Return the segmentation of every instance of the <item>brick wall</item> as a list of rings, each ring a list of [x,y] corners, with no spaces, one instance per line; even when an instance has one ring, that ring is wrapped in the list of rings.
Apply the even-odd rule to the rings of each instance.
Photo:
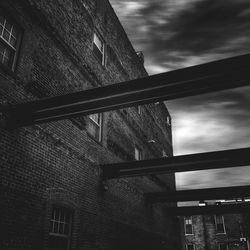
[[[219,244],[226,244],[229,250],[245,250],[244,242],[240,242],[240,238],[243,237],[242,230],[241,226],[243,222],[243,218],[241,214],[227,214],[223,215],[225,228],[225,233],[217,233],[214,215],[196,215],[192,216],[193,228],[193,235],[185,235],[184,228],[184,218],[180,217],[179,219],[182,226],[182,230],[181,235],[182,233],[183,250],[184,250],[186,244],[190,243],[195,245],[195,250],[219,250]]]
[[[57,249],[50,246],[49,223],[53,206],[58,205],[71,209],[73,216],[71,239],[71,249],[177,249],[178,236],[176,220],[167,214],[166,205],[146,205],[142,193],[176,188],[174,175],[154,176],[112,180],[107,183],[108,190],[104,191],[101,187],[99,164],[134,159],[134,144],[142,149],[144,158],[161,157],[163,149],[168,155],[172,155],[171,127],[166,125],[167,108],[161,103],[142,106],[142,113],[138,114],[135,107],[103,113],[103,125],[102,142],[98,143],[89,136],[86,129],[88,117],[81,117],[11,130],[0,128],[1,155],[0,162],[1,180],[0,207],[2,236],[0,240],[0,249]],[[54,96],[146,76],[146,72],[135,52],[109,3],[105,1],[69,0],[41,1],[27,0],[23,1],[11,0],[0,4],[1,9],[5,16],[18,24],[22,31],[22,40],[15,72],[10,71],[0,65],[0,104],[14,104],[46,97]],[[93,54],[92,45],[94,30],[102,36],[106,45],[106,66],[101,65]],[[147,143],[151,139],[156,140],[155,144]]]

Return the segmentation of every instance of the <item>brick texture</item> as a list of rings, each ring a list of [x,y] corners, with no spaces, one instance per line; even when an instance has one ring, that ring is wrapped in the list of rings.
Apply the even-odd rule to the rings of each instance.
[[[49,224],[53,205],[64,206],[72,210],[73,218],[70,249],[130,250],[135,249],[153,250],[162,249],[178,249],[179,240],[178,227],[175,218],[168,215],[166,208],[168,204],[156,205],[145,204],[143,194],[147,192],[175,189],[175,175],[153,176],[111,180],[107,184],[108,190],[104,191],[101,187],[99,164],[134,160],[134,146],[138,145],[142,150],[144,159],[161,157],[163,149],[170,157],[172,152],[171,126],[167,125],[166,120],[169,113],[163,103],[143,106],[139,115],[135,107],[103,113],[103,126],[102,141],[98,143],[90,137],[87,131],[88,117],[82,117],[20,128],[13,130],[0,128],[0,169],[1,173],[0,186],[0,227],[1,231],[0,250],[59,249],[50,245]],[[55,96],[128,80],[148,76],[142,63],[136,54],[110,4],[105,0],[57,0],[53,1],[35,0],[10,0],[0,3],[0,7],[5,16],[19,25],[22,31],[22,39],[15,72],[11,72],[0,65],[0,101],[2,105],[21,103],[42,98]],[[95,30],[103,37],[105,44],[105,66],[101,65],[93,53],[93,36]],[[147,143],[152,139],[156,143]]]

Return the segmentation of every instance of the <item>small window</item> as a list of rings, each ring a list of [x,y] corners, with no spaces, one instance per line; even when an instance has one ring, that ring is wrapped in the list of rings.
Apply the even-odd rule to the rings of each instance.
[[[142,160],[142,152],[136,145],[135,148],[135,160]]]
[[[195,245],[193,244],[186,244],[186,250],[195,250]]]
[[[142,110],[141,105],[137,105],[139,106],[136,106],[137,113],[140,114],[142,113]]]
[[[215,215],[215,222],[217,233],[225,233],[224,217],[221,215]]]
[[[94,34],[93,47],[93,51],[95,55],[101,64],[104,65],[105,63],[105,46],[103,41],[100,36],[95,33]]]
[[[11,70],[14,71],[16,61],[20,38],[20,32],[16,26],[8,19],[6,18],[0,13],[0,63]]]
[[[65,208],[61,207],[53,207],[51,216],[49,232],[50,237],[49,242],[50,247],[60,247],[61,250],[68,250],[70,246],[70,242],[72,225],[72,212],[69,210]]]
[[[224,243],[219,243],[219,247],[218,250],[228,250],[228,245]]]
[[[184,218],[184,220],[185,234],[188,235],[193,234],[192,219],[192,217],[190,216],[188,216]]]
[[[99,142],[101,141],[102,135],[102,115],[101,113],[97,113],[89,116],[88,129],[89,134],[96,140]]]
[[[167,116],[166,122],[167,126],[171,126],[171,120],[169,116]]]

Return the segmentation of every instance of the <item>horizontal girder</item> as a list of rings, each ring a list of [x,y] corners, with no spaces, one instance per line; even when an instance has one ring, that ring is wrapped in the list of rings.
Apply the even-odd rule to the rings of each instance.
[[[178,207],[174,207],[168,208],[168,212],[173,215],[181,216],[194,215],[203,215],[208,214],[212,215],[217,214],[224,214],[243,213],[249,213],[250,209],[250,202],[244,202],[246,203],[230,204],[217,205],[197,206]]]
[[[225,199],[229,199],[246,198],[250,197],[250,187],[249,185],[247,186],[225,187],[217,188],[211,188],[201,189],[189,190],[173,191],[161,192],[147,193],[145,194],[145,198],[146,202],[152,203],[165,202],[172,202],[195,201],[210,200]]]
[[[144,104],[196,95],[233,88],[250,85],[250,73],[249,69],[250,61],[250,54],[244,55],[230,58],[172,71],[129,81],[128,82],[118,83],[65,95],[38,100],[26,103],[4,107],[2,106],[0,111],[7,114],[8,117],[6,126],[11,127],[18,127],[75,117],[80,115],[84,115],[124,108],[135,105]]]
[[[104,179],[108,179],[125,177],[144,176],[142,175],[158,174],[191,171],[211,169],[234,167],[237,167],[250,165],[250,148],[243,148],[239,149],[235,149],[220,151],[210,152],[195,154],[185,155],[170,157],[166,157],[155,159],[137,161],[118,163],[111,164],[101,165],[102,173]]]

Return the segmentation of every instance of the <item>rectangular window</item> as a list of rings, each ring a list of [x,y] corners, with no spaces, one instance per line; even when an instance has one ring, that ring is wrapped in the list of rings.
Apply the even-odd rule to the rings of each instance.
[[[102,133],[102,115],[101,113],[97,113],[95,114],[89,115],[88,130],[89,134],[96,140],[100,142],[101,141]]]
[[[106,64],[105,63],[105,46],[103,41],[100,36],[95,33],[94,34],[93,47],[93,51],[95,55],[102,65]]]
[[[215,215],[215,222],[217,233],[225,233],[224,217],[221,215]]]
[[[54,207],[52,211],[52,214],[50,222],[50,235],[58,236],[63,237],[69,237],[70,233],[71,227],[72,214],[67,209],[59,207]]]
[[[228,245],[224,243],[219,243],[219,250],[228,250]]]
[[[14,71],[16,61],[17,57],[18,46],[20,39],[20,32],[17,28],[11,21],[7,19],[0,13],[0,63],[13,71]]]
[[[65,208],[61,207],[53,207],[51,216],[49,232],[50,237],[49,240],[49,245],[54,249],[68,250],[70,247],[71,230],[72,226],[72,212],[69,210]]]
[[[186,250],[195,250],[195,245],[193,244],[186,244]]]
[[[185,232],[186,235],[192,235],[193,233],[192,221],[192,217],[190,216],[188,216],[184,218],[184,222]]]
[[[142,152],[139,148],[135,146],[135,160],[142,160]]]
[[[136,106],[136,109],[139,115],[140,113],[141,115],[142,111],[141,105],[137,105],[139,106]]]

